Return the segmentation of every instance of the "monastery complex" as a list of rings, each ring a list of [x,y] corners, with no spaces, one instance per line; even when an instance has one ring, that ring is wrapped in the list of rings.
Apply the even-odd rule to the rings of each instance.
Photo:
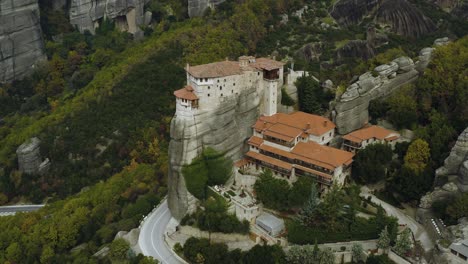
[[[281,99],[281,88],[284,83],[284,76],[283,63],[271,59],[243,56],[237,61],[224,61],[195,66],[186,65],[187,85],[183,88],[174,92],[176,99],[176,116],[191,119],[197,111],[209,111],[215,109],[228,100],[235,99],[243,90],[254,89],[261,97],[260,117],[252,126],[252,133],[250,138],[245,138],[248,149],[243,158],[235,163],[235,183],[242,188],[252,190],[257,177],[263,170],[268,169],[272,171],[273,176],[287,180],[291,185],[300,177],[313,177],[317,183],[320,191],[324,193],[334,184],[341,186],[345,184],[350,175],[354,155],[357,150],[365,147],[369,144],[376,142],[393,144],[399,137],[398,133],[376,126],[369,126],[353,132],[343,137],[342,150],[331,146],[335,137],[335,124],[328,118],[298,111],[290,113],[277,113],[277,104]],[[290,75],[301,76],[292,70]]]

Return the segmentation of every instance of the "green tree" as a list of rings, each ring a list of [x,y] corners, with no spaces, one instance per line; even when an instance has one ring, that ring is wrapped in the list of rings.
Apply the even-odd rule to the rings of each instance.
[[[296,206],[303,206],[306,201],[310,197],[311,187],[313,185],[313,181],[314,180],[309,177],[299,177],[296,182],[294,182],[290,192],[289,191],[288,200],[289,206],[293,207]]]
[[[411,231],[409,228],[405,228],[402,232],[398,237],[396,241],[396,243],[394,247],[395,251],[400,255],[403,255],[410,251],[412,247],[411,236]]]
[[[377,246],[378,248],[383,250],[386,251],[390,248],[390,241],[391,243],[390,237],[386,226],[381,232],[379,236],[378,243],[377,241]]]
[[[52,263],[53,258],[55,255],[55,253],[52,247],[48,246],[46,246],[42,251],[41,257],[40,258],[40,262],[44,264],[48,263]]]
[[[365,256],[364,251],[362,244],[353,244],[351,250],[352,254],[352,258],[353,262],[361,263],[362,262],[365,260]]]
[[[280,246],[276,245],[271,246],[265,245],[255,245],[251,250],[246,253],[242,259],[242,263],[248,264],[265,263],[273,263],[277,264],[286,263],[286,257],[284,252]]]
[[[270,170],[265,170],[259,177],[254,186],[257,197],[266,207],[279,210],[283,210],[287,208],[287,204],[290,188],[288,182],[285,180],[274,178]]]
[[[425,141],[421,139],[417,139],[411,143],[404,158],[404,166],[412,170],[417,173],[420,173],[425,170],[430,160],[430,151],[429,144]]]
[[[365,183],[375,183],[385,178],[386,170],[392,158],[393,153],[391,147],[386,144],[382,144],[376,143],[368,146],[357,153],[354,158],[352,174],[354,179],[356,179],[360,182]]]
[[[449,217],[456,220],[460,219],[460,218],[468,216],[468,194],[464,193],[456,197],[453,202],[449,204],[446,208],[446,212]]]
[[[317,209],[320,201],[319,198],[319,194],[315,183],[314,182],[311,186],[309,199],[307,201],[299,213],[298,218],[301,223],[306,226],[310,226],[313,225],[314,221],[316,218]]]
[[[335,262],[335,256],[331,248],[326,248],[323,250],[321,250],[319,264],[334,264]]]
[[[304,76],[297,79],[296,84],[297,89],[298,93],[298,100],[299,110],[309,113],[314,113],[319,114],[324,112],[328,107],[329,100],[332,100],[332,95],[329,93],[323,91],[323,89],[317,81],[311,76]]]
[[[6,257],[8,261],[15,263],[20,263],[22,259],[23,253],[19,243],[15,242],[11,243],[6,249],[5,256]]]
[[[288,263],[295,264],[315,264],[319,261],[318,260],[314,251],[314,247],[309,245],[302,246],[298,246],[296,245],[291,247],[288,251],[286,255],[286,259]]]
[[[411,126],[417,122],[418,115],[417,108],[417,104],[414,97],[413,87],[409,86],[401,88],[388,99],[390,109],[388,112],[388,117],[391,122],[398,128],[411,128]]]
[[[129,245],[123,238],[120,238],[115,240],[111,243],[110,250],[110,257],[115,260],[125,260],[127,257],[128,251],[130,250],[130,246]]]

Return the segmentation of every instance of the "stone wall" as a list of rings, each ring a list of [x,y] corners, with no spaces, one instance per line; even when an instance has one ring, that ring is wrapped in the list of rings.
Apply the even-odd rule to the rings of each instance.
[[[170,166],[169,171],[169,187],[168,202],[172,215],[179,220],[184,216],[187,211],[191,212],[195,210],[197,201],[187,190],[184,178],[181,172],[182,166],[189,163],[202,152],[203,148],[211,147],[219,151],[225,152],[226,156],[236,160],[241,158],[243,154],[244,143],[251,135],[251,125],[254,124],[259,115],[263,93],[259,94],[254,88],[241,92],[237,98],[227,101],[216,109],[205,111],[199,111],[191,118],[175,116],[171,123],[171,141],[169,147]]]
[[[0,83],[9,82],[22,78],[31,73],[37,64],[46,59],[43,49],[44,47],[40,25],[40,15],[39,11],[38,0],[24,0],[20,1],[4,0],[0,0]]]
[[[436,176],[440,176],[457,175],[458,179],[459,187],[464,191],[468,191],[468,126],[459,136],[454,146],[451,151],[449,156],[445,159],[444,164],[441,168],[437,169]]]
[[[150,1],[148,0],[71,0],[69,15],[71,24],[77,27],[80,32],[83,32],[87,30],[94,34],[95,29],[104,18],[115,20],[117,27],[124,31],[127,31],[132,34],[141,34],[140,25],[144,24],[145,20],[144,5]]]

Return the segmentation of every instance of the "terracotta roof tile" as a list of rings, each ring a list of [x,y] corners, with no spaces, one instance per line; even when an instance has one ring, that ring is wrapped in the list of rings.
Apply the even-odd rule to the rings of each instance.
[[[248,156],[248,157],[262,161],[279,167],[287,170],[291,170],[292,169],[292,165],[286,162],[275,159],[262,154],[250,151],[245,154]]]
[[[254,63],[251,63],[250,66],[255,68],[269,71],[282,68],[284,65],[284,63],[282,62],[266,58],[257,58]]]
[[[298,142],[291,152],[290,152],[273,147],[266,144],[261,144],[259,149],[265,151],[290,159],[295,160],[293,159],[299,160],[321,167],[332,170],[344,164],[348,166],[348,165],[352,163],[353,153],[338,149],[326,146],[321,145],[312,141],[307,142]]]
[[[314,174],[328,179],[332,179],[332,176],[328,174],[321,172],[319,172],[319,171],[304,167],[296,164],[295,166],[294,164],[294,167],[304,171],[309,172]]]
[[[253,136],[248,140],[249,145],[250,144],[258,147],[259,146],[263,143],[263,139],[259,137]]]
[[[393,140],[399,138],[400,135],[397,132],[390,130],[377,126],[373,125],[375,126],[371,126],[360,129],[348,134],[343,137],[345,139],[353,142],[360,143],[365,140],[369,139],[374,138],[381,140],[383,140],[387,138],[389,138],[388,140]],[[391,138],[395,138],[393,139],[389,139]]]
[[[200,78],[211,78],[229,76],[234,75],[238,75],[242,73],[239,63],[235,61],[222,61],[206,64],[195,66],[190,66],[186,69],[188,73],[195,77]]]
[[[194,91],[192,87],[190,86],[186,86],[183,88],[175,91],[174,94],[177,98],[185,99],[193,101],[194,100],[198,100],[198,98],[193,91]]]
[[[234,166],[238,168],[239,168],[248,164],[248,160],[246,159],[242,159],[234,163]]]

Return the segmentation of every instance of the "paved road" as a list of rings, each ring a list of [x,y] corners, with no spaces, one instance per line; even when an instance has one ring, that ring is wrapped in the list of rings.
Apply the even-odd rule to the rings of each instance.
[[[387,213],[387,214],[398,218],[399,223],[405,225],[410,228],[415,236],[416,240],[420,240],[425,252],[429,251],[434,248],[434,244],[430,238],[428,233],[423,226],[414,219],[405,213],[401,210],[377,198],[377,197],[370,193],[369,189],[365,186],[361,188],[361,196],[366,197],[371,195],[371,201],[377,204],[380,204]]]
[[[174,255],[175,253],[170,249],[168,247],[164,240],[164,233],[168,224],[172,217],[167,204],[167,199],[154,211],[149,215],[147,217],[141,228],[138,243],[143,255],[151,256],[159,260],[164,264],[181,264],[182,262]]]
[[[44,207],[43,203],[42,205],[24,205],[4,206],[0,206],[0,216],[10,215],[14,215],[17,212],[29,212],[38,210],[43,207]]]

